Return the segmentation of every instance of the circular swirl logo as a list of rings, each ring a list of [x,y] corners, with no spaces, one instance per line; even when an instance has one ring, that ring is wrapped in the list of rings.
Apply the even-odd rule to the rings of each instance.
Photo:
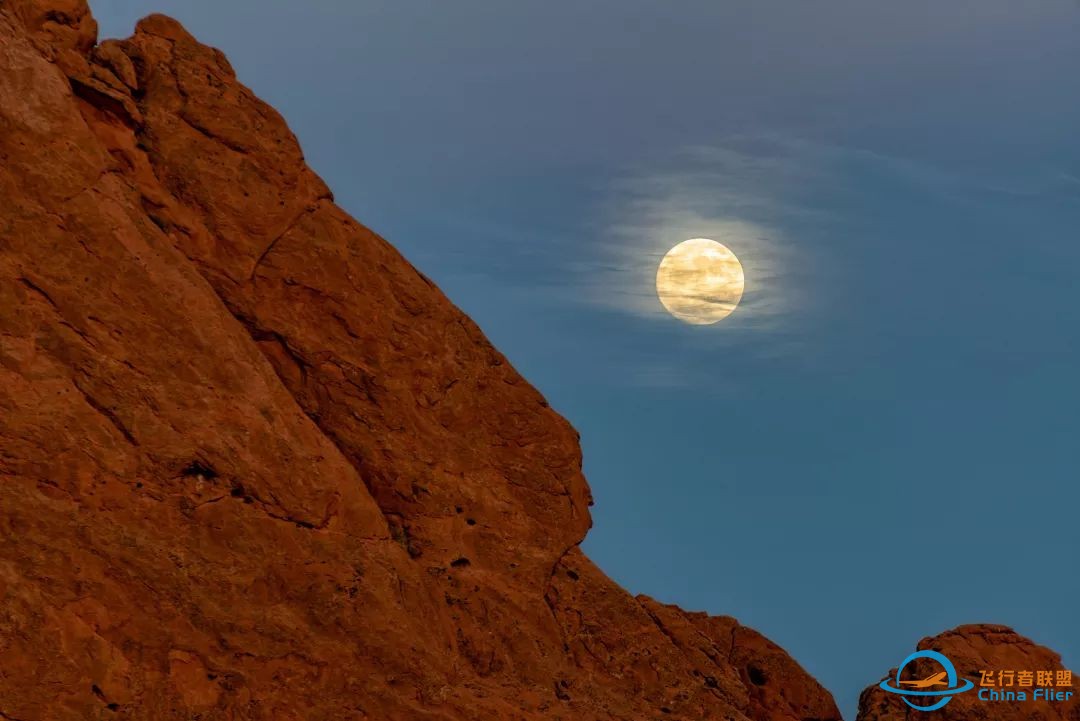
[[[975,687],[973,681],[959,678],[952,662],[942,654],[931,650],[914,652],[906,658],[897,670],[895,679],[886,679],[880,683],[880,688],[888,692],[904,696],[903,701],[911,708],[922,711],[933,711],[943,707],[956,695],[970,690]],[[911,662],[921,658],[930,659],[938,663],[943,670],[921,679],[911,680],[900,680],[904,670]],[[939,699],[930,705],[914,704],[908,697],[923,698],[934,698]]]

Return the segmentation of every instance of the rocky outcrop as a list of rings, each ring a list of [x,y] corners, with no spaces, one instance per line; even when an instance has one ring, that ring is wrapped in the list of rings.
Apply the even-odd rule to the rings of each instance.
[[[861,693],[857,721],[896,721],[913,719],[920,715],[952,721],[1080,721],[1080,702],[1076,697],[1080,684],[1074,681],[1072,686],[1060,690],[1073,692],[1073,698],[1063,702],[1036,701],[1032,697],[1033,687],[1026,687],[1027,700],[1021,701],[1009,700],[994,702],[979,699],[978,693],[983,680],[982,671],[991,672],[993,680],[998,672],[1012,672],[1011,685],[1005,690],[1018,691],[1022,689],[1015,674],[1021,671],[1032,672],[1065,670],[1057,653],[1035,643],[1005,626],[993,625],[966,625],[920,641],[916,650],[932,650],[943,654],[954,664],[957,674],[972,681],[976,687],[971,691],[954,696],[945,707],[927,714],[909,709],[898,695],[886,692],[874,684]],[[922,678],[941,669],[931,660],[919,659],[913,662],[912,678]],[[895,678],[896,669],[891,669],[889,677]]]
[[[172,19],[151,15],[128,40],[97,43],[94,19],[82,0],[1,0],[0,5],[0,659],[0,719],[689,719],[770,720],[839,719],[832,698],[778,647],[729,618],[710,618],[626,594],[580,554],[591,505],[576,433],[485,339],[481,331],[386,242],[346,214],[310,168],[282,118],[239,83],[223,54],[200,44]]]

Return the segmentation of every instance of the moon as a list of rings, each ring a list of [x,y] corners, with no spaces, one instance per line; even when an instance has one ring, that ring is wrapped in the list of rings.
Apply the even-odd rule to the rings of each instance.
[[[734,253],[721,243],[706,238],[694,238],[682,242],[670,249],[659,264],[656,276],[656,290],[660,302],[669,313],[679,320],[692,325],[711,325],[727,317],[736,309],[743,295],[745,278],[742,265]]]

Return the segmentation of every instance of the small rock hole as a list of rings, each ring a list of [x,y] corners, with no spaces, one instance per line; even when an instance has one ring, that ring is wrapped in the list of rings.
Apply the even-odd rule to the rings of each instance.
[[[181,471],[181,475],[185,477],[195,477],[200,476],[206,479],[213,479],[218,477],[217,472],[208,464],[197,459],[193,461]]]

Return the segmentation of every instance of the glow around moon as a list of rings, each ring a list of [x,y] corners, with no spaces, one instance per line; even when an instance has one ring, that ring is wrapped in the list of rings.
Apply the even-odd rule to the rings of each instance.
[[[680,243],[669,250],[660,263],[656,276],[657,295],[664,308],[674,317],[689,324],[700,325],[714,324],[731,314],[739,304],[744,291],[744,274],[742,265],[736,256],[723,244],[705,238],[695,238]]]

